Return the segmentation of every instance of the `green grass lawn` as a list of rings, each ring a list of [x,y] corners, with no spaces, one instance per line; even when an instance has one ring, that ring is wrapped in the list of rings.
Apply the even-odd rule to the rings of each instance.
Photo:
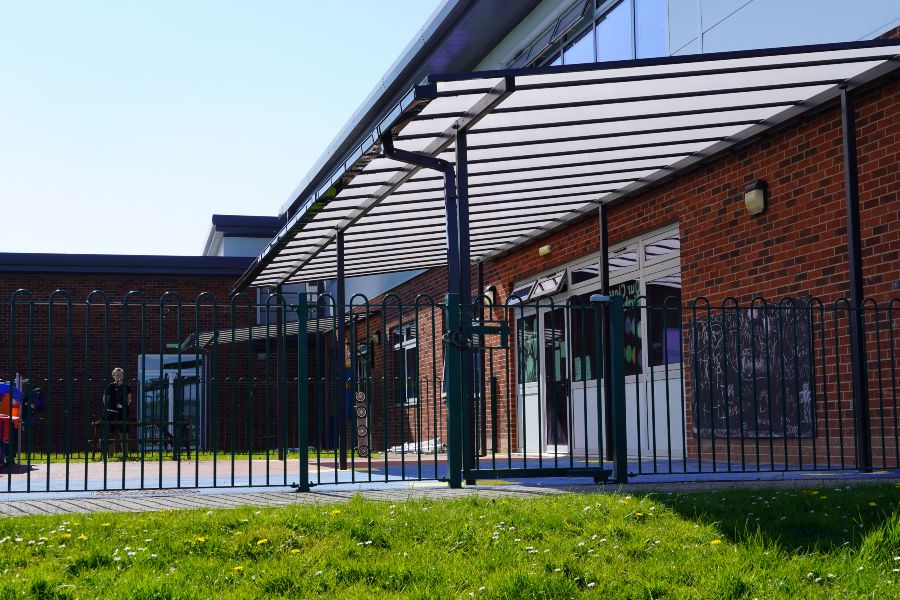
[[[585,596],[608,598],[900,598],[900,484],[858,487],[675,494],[568,495],[519,500],[472,498],[450,501],[370,502],[357,498],[348,503],[277,508],[119,514],[69,515],[0,519],[0,598],[275,598],[279,597],[554,598]]]

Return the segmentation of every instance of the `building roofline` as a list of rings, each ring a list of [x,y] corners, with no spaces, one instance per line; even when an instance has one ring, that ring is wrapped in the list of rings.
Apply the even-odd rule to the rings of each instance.
[[[316,161],[307,174],[278,210],[281,217],[290,217],[309,192],[322,185],[338,164],[345,160],[413,85],[420,83],[425,76],[432,72],[451,72],[471,70],[486,52],[482,50],[494,47],[519,21],[539,4],[541,0],[518,0],[512,3],[505,0],[486,2],[482,0],[445,0],[435,11],[369,94]],[[488,32],[475,35],[459,30],[468,27],[485,28]]]
[[[0,253],[0,273],[48,273],[91,274],[165,275],[188,276],[240,276],[252,262],[252,257],[169,256],[155,255],[58,254],[40,253]]]
[[[211,224],[202,254],[206,256],[215,256],[223,237],[239,237],[271,239],[284,224],[284,219],[276,216],[230,215],[213,214]]]

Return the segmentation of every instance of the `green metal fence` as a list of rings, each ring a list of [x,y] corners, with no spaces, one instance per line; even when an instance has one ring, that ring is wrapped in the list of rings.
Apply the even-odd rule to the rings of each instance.
[[[454,486],[490,479],[576,477],[597,481],[665,476],[692,479],[800,471],[898,469],[897,330],[899,300],[852,309],[845,300],[827,304],[811,298],[744,302],[649,303],[643,298],[576,297],[497,305],[483,297],[464,307],[456,297],[387,295],[374,301],[356,295],[342,306],[331,296],[268,295],[263,302],[242,294],[220,301],[207,292],[187,301],[171,291],[154,300],[134,291],[117,300],[98,290],[79,300],[61,289],[41,299],[22,289],[0,306],[0,340],[5,344],[6,368],[0,374],[0,490],[11,492],[209,487],[312,486],[440,480]],[[859,319],[866,349],[864,365],[852,363],[848,348],[851,321]],[[113,368],[124,369],[123,388],[114,387]]]

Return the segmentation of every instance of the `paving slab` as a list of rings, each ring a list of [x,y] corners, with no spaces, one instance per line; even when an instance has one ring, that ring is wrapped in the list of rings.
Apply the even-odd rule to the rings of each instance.
[[[246,506],[278,507],[299,504],[316,504],[348,501],[357,495],[372,501],[395,502],[424,499],[436,501],[474,496],[485,498],[529,498],[559,494],[633,493],[675,493],[728,490],[797,489],[887,483],[900,484],[900,471],[880,472],[875,477],[822,477],[802,479],[701,481],[689,482],[657,482],[618,484],[576,484],[560,479],[535,483],[510,481],[492,481],[489,485],[481,484],[454,489],[441,482],[417,482],[376,486],[335,486],[316,488],[309,492],[298,493],[288,488],[209,490],[188,489],[172,490],[134,490],[79,492],[26,493],[0,493],[0,518],[75,513],[130,512],[147,512],[164,510],[225,509]]]

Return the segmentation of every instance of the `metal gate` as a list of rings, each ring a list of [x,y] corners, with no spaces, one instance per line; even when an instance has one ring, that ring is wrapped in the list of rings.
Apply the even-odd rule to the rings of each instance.
[[[587,297],[571,297],[564,305],[550,300],[501,306],[480,303],[461,311],[461,318],[451,320],[448,346],[461,354],[458,367],[463,376],[450,375],[448,380],[461,382],[461,389],[450,391],[460,395],[463,426],[463,478],[471,484],[480,479],[519,477],[590,477],[596,482],[606,481],[614,472],[618,480],[625,478],[624,415],[623,354],[602,352],[606,333],[613,347],[621,347],[623,338],[623,298],[595,295]],[[448,308],[450,315],[457,308],[452,302]]]

